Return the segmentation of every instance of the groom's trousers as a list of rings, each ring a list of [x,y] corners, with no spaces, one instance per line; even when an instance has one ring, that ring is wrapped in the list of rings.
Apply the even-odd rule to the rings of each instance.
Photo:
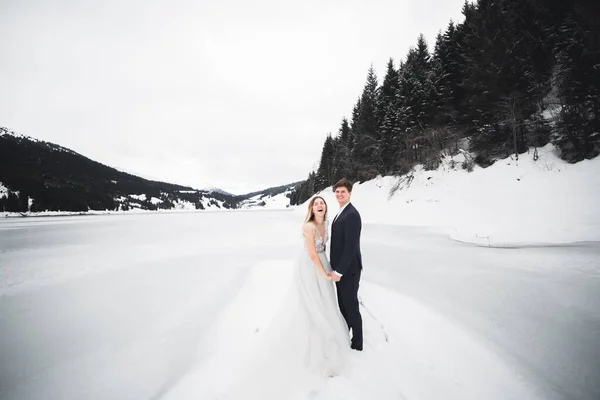
[[[359,269],[350,273],[344,274],[340,281],[336,282],[338,301],[341,312],[352,332],[351,348],[358,350],[363,350],[363,342],[362,319],[359,308],[358,293],[360,279],[362,271]]]

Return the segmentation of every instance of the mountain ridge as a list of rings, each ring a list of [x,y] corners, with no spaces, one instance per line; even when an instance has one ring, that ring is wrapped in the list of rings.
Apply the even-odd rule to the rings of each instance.
[[[284,192],[298,183],[269,188],[247,195],[234,195],[217,188],[199,189],[188,186],[146,179],[103,164],[62,146],[16,133],[4,127],[0,127],[0,182],[5,188],[4,193],[0,193],[0,211],[9,212],[73,211],[82,212],[91,210],[102,211],[106,210],[123,211],[134,209],[148,210],[169,209],[200,210],[211,209],[238,209],[241,202],[257,194],[265,196],[275,196]]]

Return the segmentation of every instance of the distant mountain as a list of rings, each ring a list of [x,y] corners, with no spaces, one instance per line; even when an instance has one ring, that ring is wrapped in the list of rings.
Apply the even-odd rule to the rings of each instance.
[[[190,187],[146,179],[118,170],[89,159],[82,155],[59,145],[16,134],[8,129],[0,127],[0,211],[26,212],[51,211],[125,210],[136,209],[150,210],[163,209],[224,209],[266,207],[271,208],[285,208],[289,206],[291,196],[303,181],[262,190],[242,195],[234,195],[218,188],[208,188],[200,190]]]
[[[275,208],[279,209],[288,207],[291,205],[290,201],[294,193],[298,190],[305,181],[300,181],[289,184],[270,188],[234,197],[237,203],[239,208]]]
[[[8,129],[0,127],[0,211],[77,211],[100,210],[129,210],[134,208],[147,210],[166,209],[223,209],[260,207],[266,204],[269,199],[277,195],[280,208],[285,208],[289,203],[289,197],[282,197],[298,186],[298,183],[272,188],[243,195],[236,196],[219,189],[198,190],[191,187],[150,180],[117,170],[92,160],[67,148],[51,143],[16,134]]]
[[[208,188],[203,188],[202,190],[207,192],[210,193],[214,192],[219,193],[223,195],[230,196],[235,196],[234,194],[230,193],[219,188],[213,187],[206,187]]]

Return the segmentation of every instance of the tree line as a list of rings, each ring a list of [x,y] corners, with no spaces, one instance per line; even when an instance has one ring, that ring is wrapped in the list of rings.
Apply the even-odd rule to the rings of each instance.
[[[457,148],[460,139],[466,138],[478,164],[487,167],[497,158],[520,154],[551,142],[557,146],[563,159],[572,162],[593,158],[600,153],[600,18],[600,2],[551,0],[479,0],[473,3],[465,2],[462,10],[464,21],[458,24],[451,22],[437,35],[432,52],[422,34],[398,65],[390,58],[381,85],[372,65],[368,72],[362,93],[355,102],[350,120],[344,117],[335,136],[329,134],[325,140],[318,168],[310,172],[306,181],[292,196],[292,204],[299,204],[343,177],[356,181],[365,181],[380,175],[400,175],[407,172],[417,163],[424,163],[426,167],[437,168],[441,150]]]

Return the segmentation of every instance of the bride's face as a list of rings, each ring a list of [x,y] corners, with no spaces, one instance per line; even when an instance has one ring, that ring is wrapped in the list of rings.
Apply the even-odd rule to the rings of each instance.
[[[320,216],[324,216],[327,210],[327,207],[323,199],[319,198],[318,198],[314,201],[313,206],[313,214],[316,215]]]

